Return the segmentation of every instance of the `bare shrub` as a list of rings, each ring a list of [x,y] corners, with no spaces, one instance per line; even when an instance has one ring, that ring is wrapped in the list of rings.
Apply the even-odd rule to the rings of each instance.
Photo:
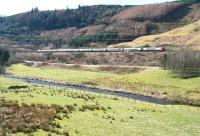
[[[49,107],[45,107],[45,108],[29,106],[25,105],[21,106],[17,105],[13,105],[4,103],[1,107],[2,110],[1,111],[2,118],[0,120],[1,120],[0,127],[1,128],[7,129],[8,131],[13,133],[17,132],[21,132],[28,133],[35,131],[37,129],[43,129],[49,125],[49,124],[53,119],[55,114],[55,110]],[[5,118],[8,116],[8,111],[9,113],[9,118]]]
[[[14,64],[20,63],[24,61],[23,60],[18,58],[17,59],[16,53],[10,51],[10,53],[9,51],[10,55],[8,61],[6,63],[7,66]]]
[[[49,132],[57,133],[57,131],[54,131],[53,126],[53,121],[56,118],[61,120],[64,117],[59,116],[59,112],[62,113],[60,112],[64,109],[60,106],[56,105],[50,106],[38,104],[34,104],[30,105],[26,104],[25,103],[20,105],[16,102],[12,101],[6,101],[4,99],[0,100],[0,135],[3,135],[5,131],[9,133],[14,133],[18,132],[29,133],[35,132],[38,129],[42,129]],[[56,124],[57,129],[58,128],[62,128],[60,124]],[[66,130],[66,134],[67,136],[67,132]],[[73,110],[70,108],[69,108],[69,109]]]
[[[192,49],[184,49],[179,51],[178,52],[166,54],[168,55],[166,57],[165,55],[164,62],[161,63],[163,63],[165,68],[170,70],[172,73],[173,74],[180,77],[181,78],[187,78],[200,76],[200,52],[196,52],[191,50]]]

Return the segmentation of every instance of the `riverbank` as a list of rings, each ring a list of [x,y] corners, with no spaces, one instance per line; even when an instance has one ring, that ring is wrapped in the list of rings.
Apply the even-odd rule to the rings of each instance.
[[[27,66],[20,64],[16,64],[18,65],[13,65],[7,69],[8,73],[16,77],[26,78],[31,79],[36,79],[49,81],[53,81],[66,84],[67,85],[76,85],[90,87],[105,89],[141,95],[150,97],[154,98],[165,99],[181,104],[200,105],[200,77],[187,79],[178,79],[180,78],[170,76],[169,72],[164,70],[147,70],[134,73],[120,74],[116,74],[109,72],[97,72],[86,70],[77,70],[73,69],[73,70],[67,68],[53,67],[44,66],[46,67],[39,66],[41,67],[35,67]]]

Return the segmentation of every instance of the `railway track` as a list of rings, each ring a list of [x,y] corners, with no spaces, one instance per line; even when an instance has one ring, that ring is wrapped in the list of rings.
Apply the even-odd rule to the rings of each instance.
[[[173,102],[164,99],[149,97],[150,96],[145,96],[132,93],[123,92],[119,92],[106,89],[102,89],[91,87],[87,87],[79,85],[66,84],[62,83],[49,81],[37,79],[25,78],[17,77],[10,75],[5,75],[4,77],[14,80],[35,84],[43,86],[55,87],[59,87],[63,88],[67,90],[67,89],[71,89],[79,91],[92,92],[101,94],[110,95],[114,96],[121,97],[129,99],[137,100],[145,102],[153,103],[155,104],[166,105],[173,104]]]

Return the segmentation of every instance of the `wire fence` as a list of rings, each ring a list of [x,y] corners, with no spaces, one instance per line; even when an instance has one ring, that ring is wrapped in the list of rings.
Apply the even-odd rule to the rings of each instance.
[[[84,95],[87,95],[100,98],[112,99],[112,100],[126,101],[133,104],[134,105],[140,105],[145,108],[147,109],[149,108],[153,109],[157,109],[165,111],[169,111],[169,110],[173,111],[186,112],[191,112],[200,113],[200,107],[196,106],[186,105],[170,104],[168,103],[158,104],[158,102],[148,102],[142,99],[134,99],[128,94],[125,96],[114,95],[106,93],[95,92],[87,91],[89,90],[71,89],[67,89],[64,87],[55,86],[47,84],[43,84],[43,85],[30,82],[31,83],[22,83],[18,81],[20,80],[15,80],[7,78],[5,82],[5,77],[0,76],[0,93],[9,93],[11,90],[8,89],[8,87],[16,85],[20,85],[37,86],[48,88],[50,90],[54,90],[58,92],[61,90],[65,91],[67,93],[71,94],[76,93]],[[126,105],[123,106],[126,107]],[[52,80],[51,82],[53,82]]]

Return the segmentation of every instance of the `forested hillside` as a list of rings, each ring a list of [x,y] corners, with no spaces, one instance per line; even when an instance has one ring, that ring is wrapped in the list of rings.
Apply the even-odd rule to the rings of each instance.
[[[172,3],[153,4],[137,6],[102,5],[94,6],[81,6],[77,9],[69,9],[49,11],[41,11],[37,8],[32,9],[28,12],[7,17],[0,17],[0,36],[2,40],[3,45],[6,38],[18,44],[23,44],[42,45],[47,46],[51,45],[55,48],[66,47],[71,47],[75,48],[80,47],[86,47],[95,45],[102,46],[118,43],[130,41],[141,36],[152,34],[156,34],[168,31],[181,26],[189,24],[196,21],[200,18],[200,3],[194,3],[170,2]]]

